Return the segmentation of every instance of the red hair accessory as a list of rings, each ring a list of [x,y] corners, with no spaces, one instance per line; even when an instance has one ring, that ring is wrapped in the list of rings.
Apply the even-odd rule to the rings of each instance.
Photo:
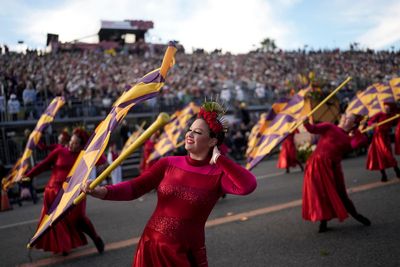
[[[200,111],[198,116],[196,117],[201,118],[203,118],[206,122],[208,126],[212,132],[217,133],[221,132],[225,129],[222,126],[221,122],[217,119],[218,115],[217,112],[213,111],[208,111],[203,108],[200,108]]]

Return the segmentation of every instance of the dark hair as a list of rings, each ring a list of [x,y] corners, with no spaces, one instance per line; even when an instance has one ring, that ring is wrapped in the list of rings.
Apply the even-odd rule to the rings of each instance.
[[[85,130],[81,128],[75,128],[73,131],[73,135],[75,135],[79,138],[81,147],[84,148],[89,138],[89,135],[86,130]]]
[[[216,133],[214,133],[210,128],[210,132],[209,136],[212,138],[216,138],[217,140],[217,146],[220,146],[223,142],[225,138],[225,132],[223,131]]]
[[[67,143],[70,139],[71,138],[68,132],[64,130],[65,131],[60,132],[60,136],[61,134],[62,136]]]

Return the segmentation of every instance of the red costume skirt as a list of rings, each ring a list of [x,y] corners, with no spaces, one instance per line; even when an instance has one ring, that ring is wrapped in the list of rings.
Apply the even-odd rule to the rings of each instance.
[[[302,209],[302,215],[305,220],[315,221],[328,220],[335,218],[337,218],[341,221],[347,218],[348,216],[346,209],[338,193],[346,194],[344,183],[344,178],[340,163],[341,162],[334,162],[325,155],[323,155],[314,152],[308,160],[306,164],[303,186]]]
[[[76,224],[74,218],[78,216],[76,213],[81,213],[81,209],[78,207],[67,214],[64,218],[59,221],[49,229],[46,233],[41,236],[35,244],[35,248],[42,249],[45,251],[51,251],[55,253],[68,252],[72,249],[81,246],[88,244],[86,238],[81,231],[77,230]],[[40,222],[48,211],[57,195],[59,188],[51,187],[46,187],[44,194],[44,200],[43,207],[41,213]]]
[[[368,153],[366,167],[369,170],[381,170],[392,167],[396,166],[397,162],[392,153],[390,141],[388,137],[379,133],[375,133],[369,148]]]
[[[174,267],[178,266],[183,267],[200,266],[204,267],[208,266],[206,252],[206,250],[204,246],[196,250],[191,249],[186,245],[174,238],[154,230],[146,227],[138,244],[134,260],[132,266],[137,267],[151,267],[155,266]]]
[[[288,139],[286,139],[283,143],[281,149],[278,160],[277,167],[285,169],[291,167],[295,167],[297,164],[296,152],[296,148],[294,142]]]

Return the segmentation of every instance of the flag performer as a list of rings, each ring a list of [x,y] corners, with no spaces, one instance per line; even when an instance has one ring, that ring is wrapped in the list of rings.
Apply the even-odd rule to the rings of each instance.
[[[97,233],[91,221],[86,215],[86,203],[82,202],[78,207],[66,215],[63,219],[58,222],[35,243],[35,248],[56,253],[61,253],[67,256],[71,249],[81,246],[86,245],[87,241],[83,233],[86,233],[93,241],[99,253],[102,253],[104,249],[103,241]],[[59,147],[55,149],[42,161],[33,167],[25,176],[32,179],[41,173],[47,170],[52,170],[51,176],[45,188],[43,206],[39,222],[45,217],[67,178],[68,174],[73,166],[81,151],[84,147],[87,141],[89,136],[83,129],[77,128],[72,136],[68,147]]]
[[[59,109],[65,104],[65,99],[62,97],[55,97],[50,103],[43,114],[42,114],[35,127],[35,128],[29,136],[23,153],[21,157],[15,164],[8,175],[2,179],[1,200],[0,211],[11,209],[11,205],[9,204],[9,200],[7,194],[7,190],[13,185],[17,182],[21,182],[22,179],[30,164],[30,159],[32,154],[35,147],[39,145],[40,139],[44,130],[50,125]],[[31,193],[33,197],[33,192],[31,192]]]
[[[368,122],[368,125],[372,126],[375,122],[377,127],[374,128],[374,132],[372,140],[370,145],[368,151],[366,166],[367,170],[379,170],[381,173],[381,181],[384,182],[388,181],[387,175],[385,169],[393,167],[396,174],[396,177],[400,179],[400,170],[398,167],[397,162],[393,155],[391,146],[390,133],[391,127],[393,126],[393,120],[395,119],[390,120],[390,103],[384,103],[384,112],[381,112],[371,117]],[[396,118],[397,115],[392,117],[392,118]],[[388,123],[391,121],[392,123]]]
[[[327,222],[334,218],[338,218],[340,222],[347,218],[349,213],[355,219],[364,225],[368,226],[372,223],[367,218],[358,213],[353,203],[347,195],[343,173],[341,165],[343,154],[366,143],[368,139],[358,131],[356,118],[354,114],[342,115],[338,126],[328,123],[310,124],[306,119],[304,126],[308,132],[321,135],[315,150],[307,161],[305,167],[302,200],[302,218],[313,222],[320,221],[319,232],[324,232],[328,230],[327,226]]]
[[[111,135],[111,133],[124,118],[132,107],[137,104],[153,97],[157,96],[165,81],[166,75],[175,62],[174,57],[177,50],[175,44],[171,42],[168,47],[165,54],[160,68],[156,69],[142,77],[136,84],[126,90],[115,102],[110,112],[107,116],[96,128],[85,148],[80,154],[58,194],[51,206],[48,212],[41,221],[37,230],[27,246],[29,248],[33,247],[48,230],[57,223],[68,210],[74,207],[73,202],[80,193],[81,184],[86,182],[91,172],[100,158],[102,157]]]
[[[197,119],[193,122],[185,136],[185,147],[188,152],[188,156],[175,156],[165,157],[159,160],[149,169],[134,179],[115,185],[96,187],[92,189],[86,184],[83,191],[97,198],[108,200],[126,201],[136,199],[153,189],[157,189],[158,199],[157,207],[147,224],[139,242],[133,262],[133,266],[208,266],[206,253],[204,227],[209,214],[220,197],[225,193],[244,195],[251,193],[256,187],[256,180],[253,174],[226,157],[221,155],[218,148],[222,143],[225,136],[225,125],[220,121],[223,110],[218,103],[208,102],[203,105]]]

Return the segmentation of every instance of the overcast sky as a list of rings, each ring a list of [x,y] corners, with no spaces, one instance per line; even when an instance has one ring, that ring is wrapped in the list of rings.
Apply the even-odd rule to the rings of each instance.
[[[274,39],[278,47],[284,49],[293,49],[302,48],[306,45],[310,48],[338,48],[347,49],[352,42],[359,42],[361,48],[386,49],[400,49],[400,0],[331,0],[327,1],[285,0],[205,0],[199,1],[177,0],[20,0],[0,0],[0,44],[7,44],[13,48],[20,39],[31,48],[44,48],[47,33],[59,34],[60,40],[64,42],[96,34],[100,27],[100,20],[152,20],[155,24],[146,37],[149,41],[166,43],[170,40],[178,40],[189,52],[194,48],[204,48],[209,51],[216,48],[235,53],[247,52],[257,47],[263,39],[268,37]],[[87,38],[82,41],[93,41],[93,39]]]

